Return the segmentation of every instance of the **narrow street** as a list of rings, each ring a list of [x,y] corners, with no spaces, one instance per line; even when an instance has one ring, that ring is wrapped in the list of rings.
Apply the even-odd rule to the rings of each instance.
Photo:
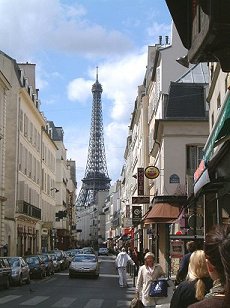
[[[114,256],[104,257],[99,257],[101,261],[100,274],[99,279],[85,278],[78,278],[70,279],[67,270],[63,272],[54,274],[56,275],[41,280],[32,280],[30,285],[24,285],[21,287],[12,287],[8,290],[0,290],[0,306],[9,308],[30,306],[46,308],[51,307],[99,308],[113,308],[118,307],[122,308],[129,307],[130,302],[134,295],[133,279],[129,279],[129,288],[120,288],[118,284],[118,276],[114,264]]]

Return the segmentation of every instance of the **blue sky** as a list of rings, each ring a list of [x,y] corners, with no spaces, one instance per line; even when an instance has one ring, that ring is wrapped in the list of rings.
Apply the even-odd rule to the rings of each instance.
[[[104,125],[104,133],[106,156],[109,175],[113,182],[119,178],[124,159],[123,157],[131,114],[137,94],[137,87],[143,83],[147,58],[147,46],[157,44],[159,35],[171,35],[171,18],[164,0],[21,0],[0,0],[0,18],[1,22],[0,33],[1,50],[19,62],[36,63],[36,83],[41,101],[41,109],[48,120],[54,121],[54,125],[64,127],[64,143],[67,150],[67,157],[76,161],[77,167],[77,181],[80,188],[86,165],[90,126],[92,98],[91,87],[95,80],[97,65],[99,69],[99,81],[103,86],[102,102]]]

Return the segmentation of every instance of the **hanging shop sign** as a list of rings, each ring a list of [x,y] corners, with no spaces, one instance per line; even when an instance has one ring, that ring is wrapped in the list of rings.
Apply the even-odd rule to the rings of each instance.
[[[145,168],[145,176],[149,179],[154,179],[158,177],[160,173],[159,169],[157,167],[153,166],[149,166]]]
[[[133,225],[135,225],[139,223],[140,223],[140,222],[142,218],[142,207],[140,206],[132,206],[132,221]]]
[[[137,178],[138,190],[138,194],[139,196],[144,195],[144,168],[138,168],[137,171]]]
[[[132,204],[149,204],[150,202],[150,197],[148,196],[138,196],[136,197],[132,197]]]

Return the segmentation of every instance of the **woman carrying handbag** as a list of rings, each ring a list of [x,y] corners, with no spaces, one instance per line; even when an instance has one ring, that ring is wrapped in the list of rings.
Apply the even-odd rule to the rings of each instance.
[[[155,264],[155,257],[153,253],[149,252],[145,254],[144,261],[144,265],[142,265],[139,269],[136,286],[136,293],[138,298],[140,298],[144,306],[144,307],[155,308],[156,306],[155,300],[154,298],[149,296],[150,287],[153,280],[154,281],[163,276],[165,276],[165,274],[162,268],[159,264]]]

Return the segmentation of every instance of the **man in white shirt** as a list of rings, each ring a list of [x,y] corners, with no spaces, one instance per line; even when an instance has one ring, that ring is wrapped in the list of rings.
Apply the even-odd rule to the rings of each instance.
[[[135,265],[134,261],[131,258],[127,253],[125,249],[126,248],[122,248],[120,253],[117,256],[115,261],[117,269],[118,269],[119,279],[119,283],[120,287],[127,287],[127,274],[126,269],[128,261],[129,262],[133,265]]]

